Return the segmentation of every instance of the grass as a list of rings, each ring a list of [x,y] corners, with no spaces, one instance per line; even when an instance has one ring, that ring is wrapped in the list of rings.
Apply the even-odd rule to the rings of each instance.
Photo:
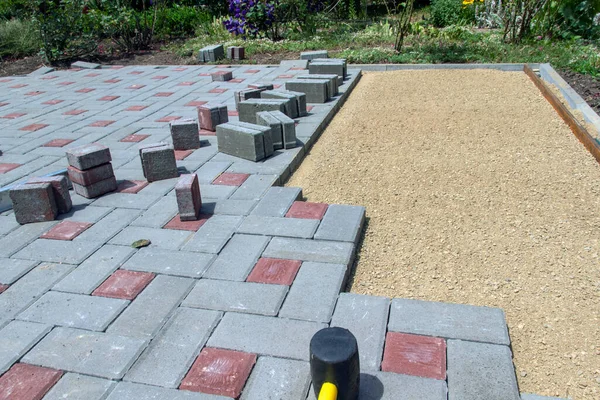
[[[39,36],[34,25],[31,21],[15,19],[9,20],[0,20],[0,59],[7,57],[16,58],[36,54],[40,48]]]
[[[245,40],[231,36],[216,19],[207,31],[199,32],[197,37],[171,49],[183,55],[192,55],[200,48],[209,44],[222,43],[226,46],[244,46],[250,61],[254,55],[299,52],[308,50],[327,49],[335,57],[345,58],[351,63],[523,63],[550,63],[556,68],[566,68],[577,72],[596,76],[600,75],[600,51],[597,45],[576,40],[566,41],[534,40],[516,45],[503,42],[500,32],[475,30],[467,27],[456,26],[440,29],[426,26],[419,23],[413,25],[413,33],[406,39],[403,51],[398,53],[393,50],[394,35],[390,22],[384,21],[372,24],[363,29],[358,29],[343,23],[319,31],[318,35],[300,40],[285,40],[274,42],[264,39],[253,39]]]

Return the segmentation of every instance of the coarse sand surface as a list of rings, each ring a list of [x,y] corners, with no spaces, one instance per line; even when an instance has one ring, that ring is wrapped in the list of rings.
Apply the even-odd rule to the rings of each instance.
[[[499,307],[506,311],[520,391],[579,399],[600,399],[600,167],[523,72],[430,70],[365,73],[352,94],[286,185],[301,187],[308,201],[364,205],[368,220],[350,288],[355,293]]]

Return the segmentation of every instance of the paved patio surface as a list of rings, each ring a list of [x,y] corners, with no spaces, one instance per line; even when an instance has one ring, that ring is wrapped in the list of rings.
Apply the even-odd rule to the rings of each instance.
[[[237,119],[232,92],[259,81],[279,84],[307,70],[262,66],[201,66],[163,67],[143,66],[64,71],[0,79],[0,188],[67,168],[65,149],[94,142],[109,146],[120,190],[91,201],[70,192],[75,208],[55,221],[18,226],[10,210],[0,214],[0,399],[272,399],[311,399],[308,345],[313,334],[327,325],[350,328],[359,341],[361,369],[361,399],[520,399],[511,357],[509,335],[502,310],[497,309],[343,293],[365,216],[364,207],[303,203],[301,189],[278,187],[294,170],[360,78],[360,70],[352,70],[336,98],[325,104],[309,104],[309,116],[297,119],[298,148],[278,151],[264,162],[254,163],[216,152],[216,136],[201,130],[202,147],[192,152],[177,152],[179,171],[199,174],[205,218],[200,223],[179,222],[174,191],[176,179],[145,183],[138,155],[137,145],[170,140],[168,121],[196,116],[196,107],[209,101],[227,104],[231,121]],[[212,82],[208,72],[226,68],[233,70],[234,82]],[[139,239],[151,239],[151,246],[136,250],[129,245]]]

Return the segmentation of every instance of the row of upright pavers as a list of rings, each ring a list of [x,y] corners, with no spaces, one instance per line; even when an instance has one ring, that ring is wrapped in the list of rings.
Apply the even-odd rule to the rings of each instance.
[[[226,55],[228,59],[239,61],[245,59],[245,48],[237,46],[231,46],[227,48],[227,52],[226,54],[223,45],[211,45],[203,48],[199,51],[198,58],[199,61],[205,63],[211,62],[215,62],[221,59],[225,58]]]

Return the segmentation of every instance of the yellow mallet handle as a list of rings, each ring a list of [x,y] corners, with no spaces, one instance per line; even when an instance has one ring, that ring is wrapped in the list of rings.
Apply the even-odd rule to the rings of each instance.
[[[333,384],[328,382],[324,382],[322,386],[319,395],[318,400],[336,400],[338,392],[337,387]]]

